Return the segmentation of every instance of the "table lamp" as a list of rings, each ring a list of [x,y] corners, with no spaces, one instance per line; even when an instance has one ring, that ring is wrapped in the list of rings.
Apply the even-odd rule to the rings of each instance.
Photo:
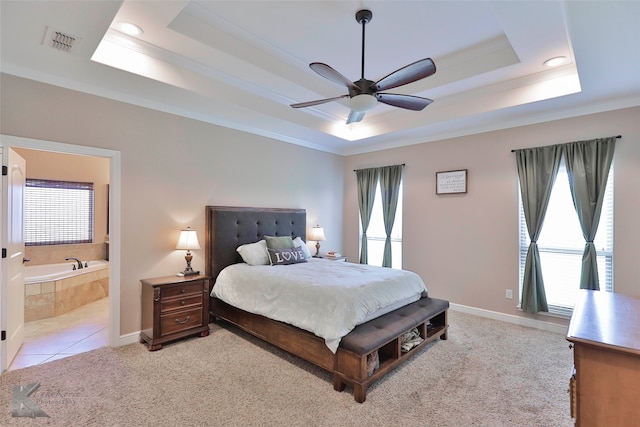
[[[319,253],[320,245],[319,241],[323,241],[326,240],[325,237],[323,228],[318,225],[317,225],[312,228],[309,236],[309,240],[314,241],[316,241],[316,253],[313,257],[319,257]]]
[[[181,230],[179,238],[176,249],[181,250],[186,250],[187,252],[185,257],[186,263],[186,269],[181,273],[185,276],[187,276],[199,274],[199,271],[194,271],[191,266],[191,262],[193,257],[190,250],[201,249],[198,240],[197,234],[195,230],[191,230],[189,226],[186,230]]]

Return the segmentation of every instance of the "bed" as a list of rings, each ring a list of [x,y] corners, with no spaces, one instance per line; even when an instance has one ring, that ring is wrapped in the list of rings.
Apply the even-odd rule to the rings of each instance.
[[[338,340],[333,348],[322,337],[288,323],[238,308],[213,295],[210,301],[210,320],[228,322],[265,341],[316,365],[334,375],[334,390],[343,391],[346,385],[353,387],[355,400],[361,403],[365,401],[367,387],[392,369],[411,357],[420,348],[437,339],[446,339],[448,329],[447,318],[448,302],[423,295],[417,299],[360,324]],[[236,249],[240,246],[256,242],[267,236],[285,236],[306,238],[306,213],[304,209],[292,209],[206,206],[206,274],[212,278],[213,288],[211,294],[215,295],[216,279],[226,267],[235,268],[243,261]],[[417,335],[420,342],[410,351],[402,351],[403,340],[409,332]],[[335,263],[338,261],[319,261],[326,263]],[[288,267],[270,267],[281,270]]]

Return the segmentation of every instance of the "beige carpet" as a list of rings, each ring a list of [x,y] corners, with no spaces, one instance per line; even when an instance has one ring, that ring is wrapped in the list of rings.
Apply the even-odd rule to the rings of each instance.
[[[37,366],[8,372],[0,376],[0,425],[131,426],[330,426],[571,426],[567,386],[572,364],[572,355],[562,335],[500,322],[451,311],[449,340],[435,342],[423,349],[406,363],[369,388],[365,404],[355,403],[350,387],[341,393],[334,391],[330,374],[233,329],[211,324],[211,335],[205,338],[193,338],[168,345],[158,352],[148,352],[142,344],[134,344],[118,348],[104,348]],[[14,387],[40,382],[40,387],[30,398],[50,417],[34,419],[11,417]]]

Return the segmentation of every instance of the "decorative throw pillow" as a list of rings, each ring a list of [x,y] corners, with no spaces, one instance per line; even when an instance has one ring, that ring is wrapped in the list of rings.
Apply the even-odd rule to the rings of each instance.
[[[294,239],[293,238],[294,247],[298,247],[301,248],[304,254],[306,259],[312,258],[311,257],[311,253],[308,247],[304,241],[299,236]]]
[[[237,251],[241,256],[244,262],[250,265],[270,265],[270,260],[267,251],[267,245],[265,240],[261,240],[254,243],[242,245],[237,248]]]
[[[295,246],[291,237],[289,236],[264,236],[265,241],[266,239],[267,248],[277,249],[288,248],[294,248]]]
[[[275,249],[267,248],[267,249],[271,263],[271,265],[284,265],[308,262],[304,255],[304,252],[298,247],[296,248],[289,248]]]

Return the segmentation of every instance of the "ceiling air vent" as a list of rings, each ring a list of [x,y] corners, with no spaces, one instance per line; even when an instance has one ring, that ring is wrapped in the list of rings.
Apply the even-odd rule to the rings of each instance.
[[[55,28],[48,27],[43,42],[44,45],[49,46],[57,50],[65,52],[71,52],[75,47],[80,40],[80,38],[74,35],[54,29]]]

